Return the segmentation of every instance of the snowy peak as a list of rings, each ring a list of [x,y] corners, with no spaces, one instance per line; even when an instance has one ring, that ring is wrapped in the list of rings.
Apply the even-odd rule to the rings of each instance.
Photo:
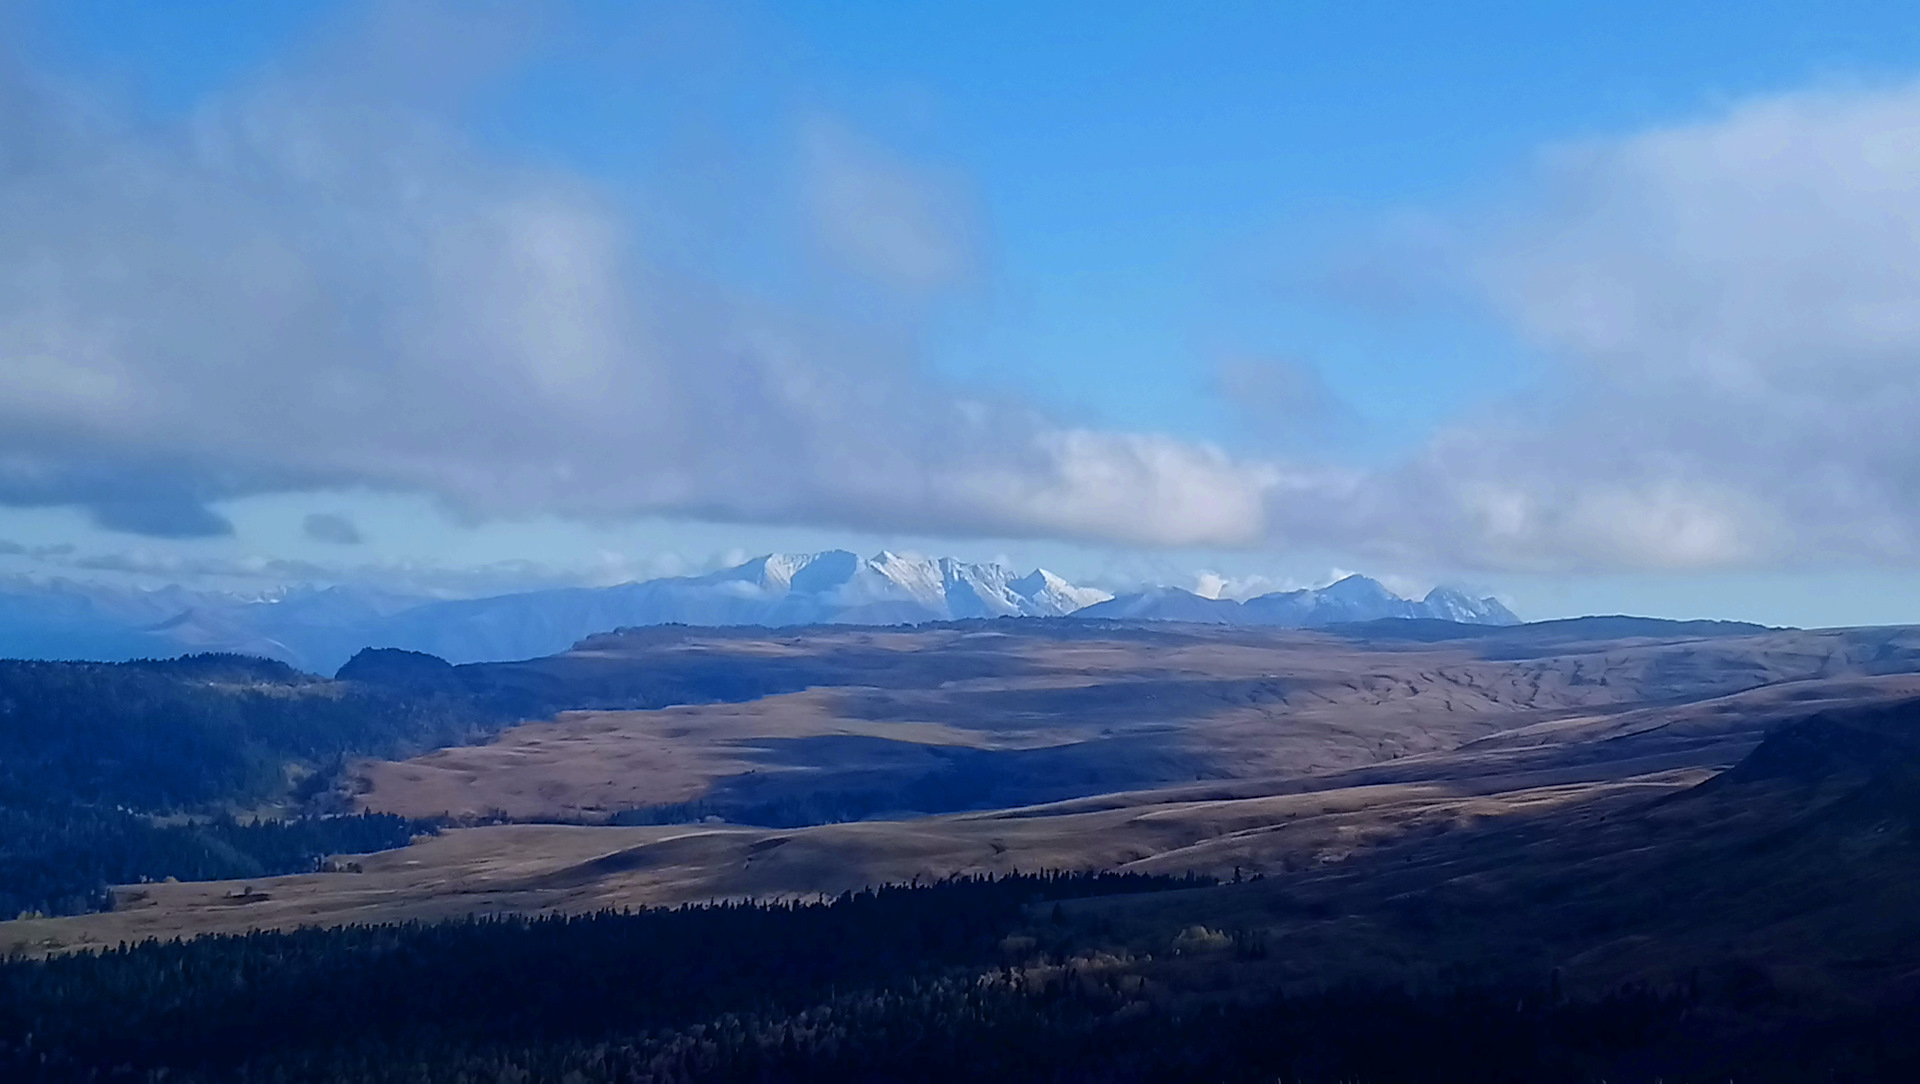
[[[1208,598],[1178,587],[1156,587],[1143,592],[1118,597],[1077,611],[1076,616],[1093,619],[1128,620],[1163,620],[1219,624],[1247,623],[1241,620],[1241,605],[1231,600]]]
[[[945,606],[946,588],[942,563],[923,558],[907,557],[884,550],[858,564],[843,593],[843,600],[851,604],[866,601],[910,602],[938,610]]]
[[[831,550],[813,554],[772,554],[760,559],[761,565],[769,571],[769,586],[775,585],[783,576],[788,593],[805,595],[825,595],[844,588],[859,570],[861,562],[855,554],[842,550]]]
[[[1016,579],[1012,571],[998,565],[972,565],[946,558],[939,562],[943,593],[950,613],[956,618],[1022,616],[1029,613],[1026,603],[1010,586]]]
[[[1377,581],[1361,575],[1351,575],[1323,588],[1271,593],[1239,602],[1228,599],[1209,599],[1175,588],[1160,588],[1085,607],[1077,615],[1088,618],[1172,620],[1285,627],[1311,627],[1389,619],[1434,619],[1473,624],[1500,625],[1520,623],[1517,617],[1494,598],[1475,599],[1451,588],[1435,588],[1421,602],[1402,598]]]
[[[1009,588],[1018,596],[1027,601],[1030,613],[1040,616],[1063,616],[1113,598],[1112,593],[1096,588],[1076,586],[1046,569],[1037,570],[1010,583]]]
[[[1363,575],[1351,574],[1323,588],[1309,592],[1323,603],[1335,605],[1375,605],[1404,601],[1378,581]]]
[[[294,588],[264,596],[241,596],[171,587],[150,591],[65,581],[0,581],[0,656],[112,659],[168,656],[190,651],[230,651],[274,657],[307,670],[330,671],[364,647],[422,651],[456,663],[536,657],[561,652],[590,636],[623,627],[675,624],[706,626],[797,626],[830,623],[886,625],[962,619],[1065,616],[1304,627],[1387,618],[1428,618],[1485,624],[1514,624],[1518,619],[1496,600],[1438,587],[1419,602],[1400,598],[1375,580],[1356,575],[1316,590],[1280,592],[1241,602],[1209,598],[1176,587],[1157,587],[1118,598],[1038,568],[1023,574],[1002,565],[883,552],[865,558],[844,549],[812,553],[770,553],[705,575],[650,580],[598,588],[566,588],[448,601],[396,595],[360,587]]]
[[[1421,605],[1428,611],[1426,616],[1468,624],[1505,625],[1520,623],[1520,618],[1494,597],[1475,599],[1453,588],[1436,587],[1426,595]]]
[[[1112,597],[1107,591],[1077,586],[1042,568],[1024,575],[998,564],[973,564],[949,558],[929,558],[882,551],[864,559],[844,549],[811,554],[768,554],[705,576],[655,582],[663,592],[685,595],[707,585],[750,584],[760,597],[779,606],[769,619],[776,624],[847,621],[883,623],[1010,616],[1062,616]]]

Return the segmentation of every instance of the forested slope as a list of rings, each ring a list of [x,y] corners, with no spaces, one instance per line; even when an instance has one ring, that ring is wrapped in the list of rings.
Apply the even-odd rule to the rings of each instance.
[[[301,931],[140,945],[111,952],[0,964],[0,1072],[15,1080],[362,1082],[649,1082],[806,1080],[1189,1081],[1705,1081],[1897,1080],[1920,1065],[1904,1006],[1800,1022],[1692,987],[1623,987],[1600,996],[1568,997],[1547,973],[1535,983],[1281,990],[1241,985],[1237,975],[1284,948],[1244,932],[1191,928],[1145,954],[1113,942],[1098,916],[1072,899],[1169,891],[1168,904],[1241,890],[1168,877],[1027,875],[883,888],[827,900],[558,917]]]
[[[0,660],[0,919],[36,912],[67,914],[110,906],[109,884],[166,879],[223,879],[310,871],[325,855],[399,847],[429,824],[392,816],[336,816],[349,811],[333,791],[348,761],[361,757],[400,758],[442,747],[480,742],[513,722],[583,706],[640,707],[756,696],[806,687],[819,674],[820,664],[807,658],[744,666],[735,658],[686,653],[645,660],[567,656],[517,663],[453,667],[429,655],[385,649],[362,651],[333,678],[304,674],[280,662],[223,653],[118,663]],[[250,812],[265,808],[292,820],[258,824]]]
[[[229,878],[310,870],[323,855],[403,846],[422,827],[399,817],[303,817],[280,823],[233,818],[232,812],[267,805],[291,806],[349,755],[402,753],[477,738],[505,720],[463,696],[422,694],[312,677],[275,662],[235,656],[196,656],[167,661],[108,664],[0,660],[0,917],[30,911],[65,913],[102,907],[110,900],[105,885],[143,880]]]

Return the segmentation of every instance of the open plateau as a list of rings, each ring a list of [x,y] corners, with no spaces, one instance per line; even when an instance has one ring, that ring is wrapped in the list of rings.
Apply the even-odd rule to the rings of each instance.
[[[489,719],[533,703],[538,713],[466,743],[400,759],[346,758],[308,806],[439,820],[438,834],[319,873],[116,887],[109,912],[0,923],[0,945],[35,954],[187,934],[504,913],[577,912],[733,898],[810,898],[878,884],[1027,870],[1105,870],[1204,875],[1243,883],[1125,911],[1145,924],[1255,927],[1288,952],[1254,970],[1358,971],[1408,960],[1562,972],[1571,983],[1683,974],[1711,956],[1725,965],[1746,957],[1780,984],[1849,982],[1900,985],[1904,966],[1882,975],[1850,955],[1876,922],[1920,923],[1920,911],[1849,885],[1877,863],[1906,862],[1915,826],[1885,780],[1920,767],[1909,723],[1920,718],[1920,630],[1805,631],[1601,618],[1486,629],[1435,622],[1380,623],[1321,632],[1027,620],[966,622],[917,628],[655,629],[596,635],[559,656],[456,667],[412,652],[366,651],[331,681],[285,672],[204,679],[204,696],[336,697],[343,685],[463,701]],[[1848,736],[1811,757],[1792,753],[1815,734]],[[1802,925],[1849,936],[1786,938]],[[1790,861],[1792,892],[1768,891]]]
[[[717,905],[825,920],[885,886],[987,892],[1023,877],[1131,879],[1042,881],[971,967],[1095,969],[1116,999],[1091,1018],[1367,990],[1500,991],[1551,989],[1531,1026],[1560,1035],[1561,1013],[1599,1011],[1639,1020],[1623,1043],[1575,1064],[1634,1065],[1636,1042],[1662,1051],[1659,1069],[1835,1054],[1804,1029],[1837,1026],[1849,1044],[1920,995],[1920,628],[1795,629],[1620,617],[1489,626],[1404,617],[1312,629],[1017,616],[914,626],[638,627],[589,636],[565,652],[521,661],[457,664],[395,647],[361,650],[331,678],[237,655],[198,655],[167,662],[10,662],[0,666],[0,717],[9,721],[10,793],[39,795],[20,824],[59,848],[126,853],[113,886],[3,885],[25,904],[23,917],[0,923],[0,949],[24,961],[86,959],[181,938],[338,928],[416,930],[421,938],[450,921],[707,914]],[[1230,1040],[1154,1039],[1154,1051],[1226,1043],[1242,1066],[1264,1025]],[[125,759],[77,762],[64,742],[132,750]],[[89,827],[74,811],[114,801],[119,821]],[[1686,1043],[1646,1035],[1693,1019]],[[200,856],[190,869],[165,856],[190,842]],[[65,729],[23,725],[59,710]]]

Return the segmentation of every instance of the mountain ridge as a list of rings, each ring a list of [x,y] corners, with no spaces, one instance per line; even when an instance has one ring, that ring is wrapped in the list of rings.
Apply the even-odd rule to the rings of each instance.
[[[1082,617],[1139,620],[1169,620],[1311,628],[1389,619],[1433,619],[1473,625],[1505,625],[1521,623],[1517,615],[1493,597],[1475,599],[1454,588],[1436,587],[1420,600],[1404,599],[1369,577],[1353,573],[1323,588],[1268,593],[1240,601],[1202,596],[1178,587],[1159,587],[1084,607],[1074,615]]]
[[[1370,578],[1352,575],[1323,588],[1270,593],[1242,602],[1204,597],[1177,587],[1159,587],[1119,597],[1040,568],[1024,572],[996,563],[975,563],[882,551],[869,557],[838,549],[809,553],[769,553],[714,572],[595,587],[566,587],[451,600],[421,598],[347,586],[293,588],[268,598],[246,598],[173,586],[153,591],[72,582],[0,584],[0,655],[108,661],[206,651],[236,652],[278,659],[314,672],[331,672],[364,646],[424,651],[456,663],[528,658],[562,652],[591,635],[619,628],[671,624],[702,626],[913,625],[936,621],[1007,617],[1073,617],[1306,627],[1387,619],[1420,618],[1493,625],[1517,623],[1518,618],[1494,599],[1475,599],[1443,586],[1417,601],[1404,599]]]

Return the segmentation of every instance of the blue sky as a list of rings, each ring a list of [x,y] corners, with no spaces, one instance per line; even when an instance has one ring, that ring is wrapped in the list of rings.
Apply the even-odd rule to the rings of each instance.
[[[620,185],[649,183],[675,153],[674,130],[711,122],[755,168],[775,170],[800,116],[827,111],[900,153],[954,170],[980,202],[990,264],[929,344],[931,359],[958,375],[1006,383],[1102,421],[1214,439],[1229,424],[1207,369],[1232,353],[1302,355],[1370,423],[1372,441],[1409,442],[1461,409],[1522,384],[1527,369],[1514,344],[1471,312],[1357,307],[1317,280],[1337,269],[1342,250],[1411,215],[1494,197],[1543,145],[1670,122],[1743,96],[1838,79],[1898,77],[1920,65],[1920,26],[1906,4],[1850,4],[1844,19],[1822,5],[1495,3],[940,4],[855,2],[726,6],[723,14],[671,10],[652,19],[613,2],[558,9],[541,22],[550,50],[517,62],[466,119],[486,137]],[[62,64],[121,82],[151,111],[176,114],[289,54],[355,7],[336,3],[139,5],[100,0],[46,6],[38,21]],[[662,57],[673,34],[684,34],[692,56]],[[776,274],[742,252],[737,275]]]
[[[479,248],[462,269],[497,259],[487,290],[552,254],[561,286],[507,295],[513,304],[609,306],[569,321],[668,344],[644,358],[542,326],[538,347],[617,374],[596,395],[657,395],[664,425],[695,418],[681,442],[627,446],[606,418],[565,413],[504,449],[567,481],[492,483],[495,450],[431,462],[392,422],[314,419],[306,438],[365,444],[405,470],[347,461],[327,447],[263,456],[260,435],[168,412],[121,424],[156,436],[138,447],[83,417],[14,450],[34,465],[0,511],[0,538],[91,553],[140,553],[157,569],[272,559],[355,567],[536,567],[562,581],[698,567],[740,550],[886,545],[1035,564],[1110,582],[1212,571],[1286,586],[1356,567],[1414,586],[1449,580],[1500,591],[1529,617],[1608,609],[1805,623],[1911,620],[1920,610],[1902,418],[1917,338],[1869,343],[1826,308],[1792,325],[1801,355],[1699,330],[1727,324],[1726,296],[1770,297],[1783,283],[1725,267],[1805,267],[1803,244],[1776,211],[1808,191],[1813,213],[1856,223],[1847,195],[1866,183],[1903,222],[1910,165],[1852,151],[1904,126],[1920,26],[1906,6],[1782,4],[832,4],[456,6],[321,3],[133,5],[102,0],[18,8],[19,71],[111,121],[51,129],[153,162],[156,176],[244,187],[254,216],[238,226],[207,206],[144,207],[222,236],[275,231],[327,283],[374,265],[366,290],[406,296],[439,269],[368,245],[329,209],[351,204],[367,234],[429,232],[383,187],[313,193],[308,177],[239,177],[192,141],[224,124],[281,152],[306,130],[354,168],[397,161],[478,217],[559,206],[532,247]],[[329,284],[322,299],[384,330],[342,337],[350,364],[322,352],[236,366],[410,373],[367,360],[411,323]],[[1782,173],[1738,222],[1695,199],[1750,152],[1765,166],[1821,154],[1836,164],[1815,179]],[[192,388],[166,361],[223,332],[167,314],[171,350],[112,360],[154,388]],[[769,406],[736,390],[778,376],[834,397],[829,412],[756,420]],[[1849,400],[1803,406],[1794,376],[1838,353]],[[313,510],[350,517],[368,540],[351,548],[304,538],[297,526]],[[514,402],[447,413],[438,448],[502,424]],[[603,481],[558,440],[598,438],[633,469]],[[41,395],[72,377],[43,335],[27,344],[52,368],[21,384]],[[180,295],[211,310],[239,289],[209,271]],[[700,431],[735,425],[763,459],[699,444]],[[83,296],[64,300],[133,328],[156,316]],[[1613,336],[1590,327],[1596,299],[1630,298]],[[164,267],[185,226],[126,258]],[[741,340],[780,345],[704,380]],[[456,150],[412,159],[416,120]],[[896,422],[842,448],[834,438],[876,413]],[[139,485],[193,508],[125,509]],[[292,395],[276,375],[228,415]],[[416,364],[453,364],[463,347],[441,336]],[[357,111],[378,108],[385,124],[362,145]],[[1847,401],[1879,398],[1883,414],[1840,418]],[[1688,402],[1728,404],[1696,433]],[[178,438],[186,428],[235,429],[227,443]],[[1031,492],[1024,502],[973,496],[996,485]],[[1729,356],[1761,378],[1725,384]],[[1755,451],[1742,443],[1768,425],[1783,435]],[[194,508],[232,528],[199,533]],[[965,425],[935,417],[964,399]],[[292,333],[263,321],[250,342]]]

